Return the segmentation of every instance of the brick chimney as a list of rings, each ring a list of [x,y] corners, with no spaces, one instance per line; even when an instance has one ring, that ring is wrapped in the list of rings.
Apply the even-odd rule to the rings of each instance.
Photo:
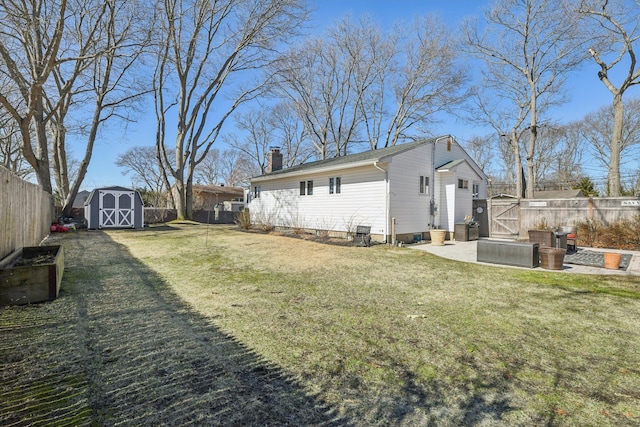
[[[267,173],[270,173],[276,171],[281,170],[283,165],[283,156],[280,151],[280,147],[271,147],[268,154]]]

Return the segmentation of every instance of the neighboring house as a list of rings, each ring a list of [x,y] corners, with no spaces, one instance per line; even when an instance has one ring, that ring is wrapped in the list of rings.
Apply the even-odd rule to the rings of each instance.
[[[212,210],[217,207],[226,209],[231,206],[233,211],[240,210],[238,205],[242,205],[244,201],[245,190],[241,187],[229,187],[222,185],[204,185],[194,184],[192,189],[193,199],[193,210]],[[175,185],[172,189],[175,198],[177,196]]]
[[[473,198],[486,198],[487,177],[458,143],[450,135],[309,163],[282,170],[282,155],[278,149],[271,149],[267,174],[252,178],[249,208],[252,221],[276,226],[310,230],[324,230],[338,234],[353,233],[358,225],[370,226],[373,240],[391,242],[394,235],[397,241],[409,241],[426,236],[430,229],[439,228],[453,232],[455,223],[464,221],[472,212]]]
[[[227,206],[236,205],[236,203],[224,203],[227,202],[236,202],[242,204],[244,200],[244,189],[241,187],[231,187],[212,185],[193,185],[193,210],[210,210],[219,207],[225,206],[225,211]]]

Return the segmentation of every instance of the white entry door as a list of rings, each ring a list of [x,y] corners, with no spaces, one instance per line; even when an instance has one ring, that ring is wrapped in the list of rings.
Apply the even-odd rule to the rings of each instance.
[[[100,213],[99,228],[120,227],[134,227],[134,196],[135,192],[128,191],[99,190],[99,211]]]

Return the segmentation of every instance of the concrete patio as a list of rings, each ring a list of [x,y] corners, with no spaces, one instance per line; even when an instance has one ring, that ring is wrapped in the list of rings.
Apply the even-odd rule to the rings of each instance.
[[[593,257],[593,252],[599,253],[610,252],[614,252],[631,255],[631,259],[628,268],[625,270],[620,269],[614,270],[594,266],[564,263],[562,270],[545,270],[546,271],[555,271],[568,273],[589,274],[624,275],[633,275],[640,276],[640,252],[636,251],[621,250],[598,248],[592,248],[578,247],[578,256],[584,251],[590,252],[589,257]],[[419,250],[423,250],[441,257],[454,260],[488,265],[493,266],[502,266],[498,264],[479,263],[477,260],[477,241],[457,241],[445,241],[445,246],[437,246],[429,243],[425,244],[408,245],[412,249]],[[504,267],[515,268],[520,268],[504,265]],[[538,270],[544,270],[540,267],[537,267]]]

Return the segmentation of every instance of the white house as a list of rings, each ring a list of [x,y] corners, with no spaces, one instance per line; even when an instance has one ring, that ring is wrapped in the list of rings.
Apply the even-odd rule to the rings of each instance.
[[[370,226],[372,238],[379,241],[392,242],[394,236],[399,242],[425,238],[430,229],[439,228],[453,232],[455,224],[472,215],[473,198],[486,199],[487,176],[453,138],[448,135],[390,147],[308,163],[282,170],[282,155],[278,149],[271,149],[267,174],[252,178],[249,208],[252,221],[282,227],[311,230],[324,230],[337,234],[353,232],[358,225]]]

